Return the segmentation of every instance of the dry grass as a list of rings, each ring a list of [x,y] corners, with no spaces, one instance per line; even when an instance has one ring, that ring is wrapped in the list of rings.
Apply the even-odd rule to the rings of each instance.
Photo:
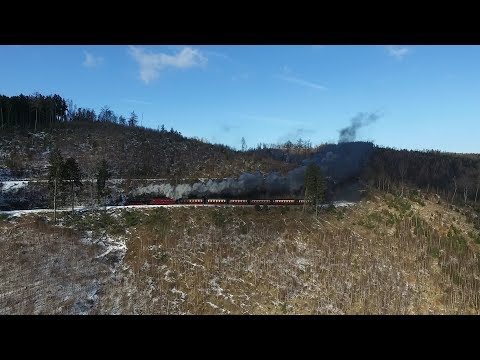
[[[107,313],[111,302],[122,298],[123,313],[246,314],[266,313],[307,314],[416,314],[443,313],[478,313],[478,283],[480,272],[476,259],[477,247],[468,246],[454,237],[442,234],[413,212],[402,217],[398,213],[395,223],[379,216],[373,229],[351,224],[371,211],[370,204],[363,204],[357,209],[347,210],[343,215],[338,211],[323,215],[318,219],[293,210],[281,215],[280,209],[258,212],[251,209],[173,209],[164,214],[168,224],[160,230],[151,225],[140,225],[132,231],[125,263],[127,267],[124,286],[107,289],[101,307]],[[372,209],[376,208],[381,215],[378,202]]]
[[[53,244],[34,247],[30,253],[59,254],[65,258],[64,266],[72,269],[67,278],[51,277],[46,287],[51,289],[55,282],[87,284],[85,278],[95,276],[98,282],[97,298],[87,313],[142,314],[436,314],[479,313],[479,295],[480,267],[477,260],[479,247],[468,234],[474,230],[462,215],[449,211],[445,205],[424,198],[423,204],[378,193],[370,199],[352,208],[323,211],[318,218],[311,214],[304,214],[300,208],[274,208],[258,211],[253,208],[174,208],[111,213],[103,228],[99,224],[99,214],[87,214],[80,220],[64,220],[72,226],[84,230],[90,227],[98,237],[109,235],[126,239],[127,250],[124,258],[116,256],[113,261],[123,266],[117,266],[114,275],[107,273],[105,257],[95,258],[99,252],[95,245],[78,242],[78,229],[57,242],[44,230],[29,230],[35,238]],[[1,268],[2,279],[10,278],[1,285],[1,308],[4,313],[45,313],[74,312],[71,304],[62,305],[39,295],[30,295],[15,283],[25,271],[28,275],[20,283],[33,283],[32,260],[20,265],[14,254],[25,235],[9,238],[8,251],[11,255]],[[13,225],[5,221],[2,234],[19,232],[26,224]],[[39,296],[47,307],[39,312],[39,305],[32,306]],[[90,258],[89,270],[72,265],[85,263]],[[24,298],[21,309],[10,304]],[[79,296],[79,292],[70,294],[70,303]],[[36,267],[43,268],[53,265],[50,261]],[[16,296],[8,295],[12,290],[16,291]],[[38,285],[36,292],[43,294]],[[66,240],[69,236],[77,241]]]
[[[94,259],[100,250],[99,246],[84,244],[76,233],[70,229],[54,228],[46,223],[42,218],[29,216],[22,218],[17,223],[0,222],[0,251],[2,258],[0,265],[0,314],[70,314],[87,313],[94,304],[95,293],[102,283],[110,273],[108,266]]]

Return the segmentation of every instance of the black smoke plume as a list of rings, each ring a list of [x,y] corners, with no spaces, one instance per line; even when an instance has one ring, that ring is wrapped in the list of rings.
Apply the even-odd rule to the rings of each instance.
[[[243,173],[237,178],[232,177],[221,179],[206,179],[197,182],[173,185],[168,183],[152,184],[136,188],[131,195],[138,196],[145,194],[159,195],[174,199],[186,198],[217,197],[239,198],[302,197],[303,193],[305,170],[309,163],[314,162],[318,164],[330,184],[338,184],[353,178],[357,176],[368,160],[373,149],[373,144],[368,142],[350,142],[352,143],[332,144],[324,145],[319,152],[311,156],[285,175],[275,172],[264,174],[259,172],[253,173]]]
[[[356,134],[357,130],[374,122],[380,117],[377,113],[364,113],[359,113],[351,119],[351,123],[349,126],[339,130],[339,143],[348,142],[353,142],[356,138]]]

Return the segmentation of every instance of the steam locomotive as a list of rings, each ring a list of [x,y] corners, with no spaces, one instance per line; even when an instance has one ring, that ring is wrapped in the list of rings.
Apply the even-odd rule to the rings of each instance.
[[[166,198],[159,199],[155,199],[136,201],[127,201],[127,205],[173,205],[178,204],[201,205],[303,205],[305,201],[302,199],[229,199],[195,198],[177,199],[177,200]]]

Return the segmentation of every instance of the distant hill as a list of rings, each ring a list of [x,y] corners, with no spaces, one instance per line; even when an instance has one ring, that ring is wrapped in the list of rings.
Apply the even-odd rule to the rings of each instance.
[[[244,172],[255,172],[285,171],[294,167],[294,165],[267,157],[261,157],[254,153],[245,153],[231,149],[227,146],[207,143],[197,139],[185,137],[175,131],[159,131],[137,127],[131,127],[105,122],[90,122],[75,121],[58,124],[55,128],[36,132],[21,130],[0,134],[0,176],[45,178],[49,153],[54,147],[58,147],[64,157],[73,157],[77,160],[84,175],[88,177],[95,173],[98,164],[103,158],[108,161],[114,177],[129,178],[165,178],[174,181],[185,178],[220,178],[239,175]]]
[[[379,147],[370,142],[347,142],[336,144],[323,144],[312,148],[310,141],[300,139],[295,143],[288,141],[284,144],[259,145],[254,149],[237,151],[225,145],[213,144],[194,138],[188,138],[173,130],[155,130],[137,126],[138,118],[133,111],[128,119],[116,114],[107,106],[103,107],[98,115],[91,109],[76,108],[71,100],[66,100],[55,94],[46,96],[37,93],[27,96],[21,95],[11,97],[0,95],[0,181],[24,178],[33,179],[46,179],[49,153],[57,147],[65,158],[72,157],[77,160],[84,179],[93,179],[101,159],[107,160],[114,179],[164,179],[167,183],[175,185],[200,179],[238,178],[243,174],[250,178],[255,177],[260,183],[264,177],[277,189],[286,188],[299,194],[303,185],[303,168],[310,162],[316,162],[329,180],[330,191],[341,192],[343,187],[349,188],[367,185],[388,191],[392,188],[402,189],[407,185],[429,192],[440,194],[451,201],[460,201],[477,204],[480,184],[480,154],[455,154],[436,151],[410,151]],[[30,195],[25,194],[25,202],[29,202]],[[267,185],[266,193],[271,192]]]
[[[266,148],[258,148],[249,152],[265,159],[271,159],[301,166],[315,161],[322,169],[325,175],[331,177],[334,183],[342,186],[360,180],[364,186],[371,186],[383,190],[400,189],[407,185],[428,192],[434,192],[452,201],[459,201],[466,203],[480,204],[480,154],[470,154],[443,152],[436,150],[403,150],[377,146],[370,142],[347,142],[336,144],[323,144],[317,147],[295,148],[283,146]]]

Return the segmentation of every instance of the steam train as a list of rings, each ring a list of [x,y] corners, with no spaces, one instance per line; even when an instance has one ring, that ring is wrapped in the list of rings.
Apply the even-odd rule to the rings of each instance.
[[[177,199],[177,200],[166,198],[159,199],[155,199],[136,201],[127,201],[127,205],[173,205],[177,204],[200,205],[303,205],[305,201],[302,199],[225,199],[197,198]]]

